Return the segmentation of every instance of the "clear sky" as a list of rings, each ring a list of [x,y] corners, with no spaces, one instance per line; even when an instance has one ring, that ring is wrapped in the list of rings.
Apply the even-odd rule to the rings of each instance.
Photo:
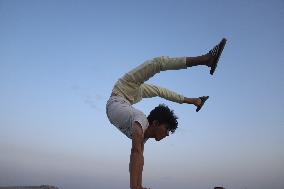
[[[209,68],[200,67],[184,70],[163,72],[148,81],[175,91],[188,97],[211,96],[202,110],[197,114],[193,106],[176,104],[159,98],[146,99],[133,106],[147,114],[160,103],[166,103],[179,116],[179,127],[175,133],[160,143],[150,139],[145,146],[144,185],[156,189],[189,189],[210,189],[216,186],[223,186],[229,189],[284,189],[284,183],[284,59],[284,1],[187,1],[183,0],[127,1],[60,1],[50,0],[42,1],[0,0],[0,185],[32,185],[49,184],[58,186],[62,189],[88,189],[95,188],[106,189],[113,188],[120,189],[129,188],[129,176],[128,169],[131,141],[110,124],[105,113],[105,105],[110,95],[113,85],[123,74],[146,60],[158,56],[194,56],[204,54],[224,37],[229,40],[214,76],[209,75]]]

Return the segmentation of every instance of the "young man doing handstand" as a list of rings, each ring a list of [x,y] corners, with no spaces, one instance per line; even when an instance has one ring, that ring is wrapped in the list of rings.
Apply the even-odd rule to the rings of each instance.
[[[195,105],[197,113],[200,110],[209,96],[204,96],[197,98],[189,98],[165,88],[144,83],[156,74],[162,71],[171,70],[187,69],[189,67],[203,65],[210,68],[210,74],[213,75],[222,52],[226,44],[226,40],[224,37],[218,45],[217,45],[207,53],[203,55],[195,57],[175,57],[173,58],[165,56],[154,58],[145,62],[139,66],[127,73],[116,82],[106,106],[106,113],[110,122],[125,135],[132,140],[132,146],[129,165],[130,179],[130,189],[144,189],[142,186],[142,174],[144,163],[144,158],[143,153],[144,149],[144,145],[149,138],[155,138],[156,141],[160,141],[167,136],[169,136],[169,132],[174,133],[178,125],[177,118],[172,110],[171,110],[165,105],[161,104],[152,110],[147,118],[143,112],[131,106],[145,98],[149,98],[158,96],[173,102],[191,104]]]

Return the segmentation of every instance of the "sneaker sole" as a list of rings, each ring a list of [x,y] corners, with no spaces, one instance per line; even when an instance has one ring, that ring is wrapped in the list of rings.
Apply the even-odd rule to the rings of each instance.
[[[216,63],[211,67],[210,74],[213,75],[217,67],[217,65],[218,63],[223,50],[226,44],[226,40],[227,41],[224,37],[219,44],[220,48],[220,50],[218,52],[217,56]]]

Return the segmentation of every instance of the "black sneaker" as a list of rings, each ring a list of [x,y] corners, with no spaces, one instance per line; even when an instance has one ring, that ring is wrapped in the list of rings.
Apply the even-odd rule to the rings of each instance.
[[[197,112],[201,109],[205,102],[209,97],[210,96],[203,96],[198,98],[202,99],[201,100],[201,104],[196,108],[196,112]]]
[[[214,57],[214,61],[212,65],[211,66],[210,74],[213,75],[217,66],[219,59],[224,48],[227,40],[224,37],[219,44],[214,47],[214,48],[209,51],[209,54]]]

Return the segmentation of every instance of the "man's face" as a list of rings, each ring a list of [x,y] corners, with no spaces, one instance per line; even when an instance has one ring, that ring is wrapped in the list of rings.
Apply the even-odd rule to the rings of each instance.
[[[155,139],[157,141],[159,141],[168,136],[169,136],[169,131],[166,126],[165,124],[159,124],[157,127]]]

